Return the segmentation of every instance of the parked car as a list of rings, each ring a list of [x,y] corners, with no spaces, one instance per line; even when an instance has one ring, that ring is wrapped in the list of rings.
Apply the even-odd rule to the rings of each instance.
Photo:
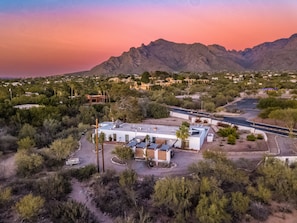
[[[81,164],[80,163],[80,159],[78,158],[71,158],[66,161],[66,165],[70,166],[75,165]]]

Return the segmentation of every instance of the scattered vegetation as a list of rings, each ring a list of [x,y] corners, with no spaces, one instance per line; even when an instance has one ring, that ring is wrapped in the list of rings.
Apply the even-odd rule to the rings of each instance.
[[[38,196],[33,196],[32,194],[28,194],[22,198],[17,202],[15,207],[17,212],[21,218],[22,219],[26,220],[30,220],[30,221],[37,217],[44,205],[44,200],[42,197]]]
[[[277,124],[285,125],[291,133],[296,126],[296,100],[278,98],[283,89],[290,88],[291,94],[296,92],[296,85],[289,82],[283,82],[280,76],[262,78],[262,73],[242,74],[238,83],[234,83],[226,78],[230,75],[223,72],[210,75],[206,73],[171,73],[158,71],[143,73],[139,79],[133,75],[119,75],[119,82],[111,82],[109,78],[80,76],[67,76],[42,78],[32,78],[25,80],[5,80],[0,87],[0,154],[15,153],[18,177],[0,188],[0,220],[10,218],[12,213],[18,213],[19,221],[40,222],[46,218],[53,222],[77,222],[77,218],[84,222],[97,222],[85,205],[71,200],[65,201],[71,190],[70,179],[75,178],[81,181],[92,182],[93,197],[96,204],[101,210],[114,218],[115,222],[171,222],[216,222],[237,222],[254,219],[261,221],[266,220],[271,213],[271,202],[286,202],[293,205],[297,205],[297,178],[296,165],[287,166],[277,160],[269,159],[256,169],[245,171],[250,166],[250,162],[237,162],[228,160],[224,154],[219,152],[206,152],[203,160],[190,166],[191,176],[183,177],[167,177],[161,180],[151,176],[140,179],[136,172],[130,169],[118,174],[108,170],[99,176],[93,177],[97,169],[92,165],[78,169],[60,172],[61,165],[78,146],[78,141],[84,131],[94,124],[94,120],[98,118],[103,121],[120,119],[129,122],[139,122],[146,118],[159,118],[168,117],[169,113],[168,106],[178,106],[190,109],[212,112],[231,101],[241,93],[256,95],[259,90],[256,83],[261,83],[264,88],[274,86],[279,90],[266,93],[269,97],[259,100],[258,108],[262,110],[260,115],[262,119],[270,118]],[[221,122],[218,135],[227,139],[227,143],[235,145],[240,133],[237,128]],[[133,154],[130,148],[116,147],[114,154],[124,162],[128,162]],[[87,103],[86,94],[100,94],[108,96],[104,103],[92,105]],[[135,90],[125,83],[129,78],[133,81],[137,81],[139,86],[143,83],[150,83],[155,85],[148,91]],[[183,142],[188,136],[188,125],[182,124],[177,135]],[[28,109],[19,109],[13,106],[33,103],[41,106]],[[263,135],[250,134],[246,140],[263,140]],[[162,86],[156,84],[155,80],[166,83]],[[198,94],[200,99],[195,99],[192,94]],[[18,86],[12,83],[19,82]],[[283,74],[290,78],[289,74]]]

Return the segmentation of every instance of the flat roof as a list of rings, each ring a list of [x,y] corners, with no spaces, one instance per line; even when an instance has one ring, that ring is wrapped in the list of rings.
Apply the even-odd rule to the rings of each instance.
[[[151,133],[158,134],[171,135],[175,135],[177,130],[179,130],[179,126],[171,126],[159,125],[155,125],[140,123],[124,123],[117,125],[113,122],[103,122],[101,123],[100,124],[99,129],[104,130],[112,130],[127,132],[136,132],[147,133],[147,134]],[[191,125],[189,129],[190,134],[191,133],[195,131],[197,135],[191,135],[189,136],[199,137],[200,135],[201,134],[197,134],[198,131],[206,131],[210,128],[208,126],[198,125]]]

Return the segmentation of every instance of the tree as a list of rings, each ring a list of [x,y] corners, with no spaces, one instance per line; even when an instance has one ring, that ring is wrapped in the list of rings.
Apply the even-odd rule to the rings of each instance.
[[[258,181],[258,188],[259,194],[262,190],[262,196],[266,202],[267,202],[272,195],[274,199],[280,201],[286,201],[292,199],[297,199],[297,189],[295,185],[297,181],[296,170],[292,169],[279,160],[270,158],[265,161],[265,165],[260,166],[257,170],[257,173],[261,176]],[[264,187],[272,193],[265,193]],[[269,194],[265,196],[265,194]]]
[[[81,203],[77,202],[73,200],[69,200],[71,201],[61,202],[62,201],[57,202],[53,202],[49,204],[49,212],[51,219],[54,223],[75,223],[79,222],[90,223],[95,223],[97,222],[95,217],[93,213],[89,211],[89,210],[86,206]]]
[[[191,206],[191,200],[195,193],[192,181],[188,180],[183,177],[181,178],[176,177],[174,178],[167,178],[157,181],[154,188],[153,201],[155,205],[169,211],[169,212],[173,212],[175,216],[182,215],[178,217],[183,218],[185,222],[188,215],[189,209]]]
[[[132,159],[134,155],[134,154],[131,148],[126,146],[116,146],[114,150],[113,149],[112,154],[116,155],[119,159],[125,162],[126,162]]]
[[[147,117],[150,118],[154,118],[156,119],[161,118],[165,118],[169,116],[169,112],[167,107],[164,106],[154,102],[150,102],[152,103],[148,103],[147,108]]]
[[[286,109],[280,109],[272,111],[269,115],[269,118],[277,119],[283,121],[285,125],[289,130],[289,136],[293,136],[293,130],[295,126],[297,123],[297,109],[288,108]]]
[[[248,196],[243,195],[243,193],[239,192],[232,192],[231,195],[231,204],[233,212],[233,215],[241,216],[245,214],[247,211],[249,207],[250,200]]]
[[[231,222],[231,217],[226,210],[228,203],[228,199],[224,196],[219,196],[218,193],[214,192],[209,195],[210,196],[202,195],[196,208],[196,216],[200,222],[207,223]]]
[[[203,154],[204,160],[197,163],[192,164],[188,169],[200,178],[211,176],[215,178],[221,188],[228,191],[238,190],[244,192],[247,185],[249,181],[247,174],[242,170],[237,169],[234,163],[230,160],[228,160],[225,153],[209,151],[205,151]]]
[[[136,172],[133,170],[127,169],[123,171],[120,175],[119,183],[122,187],[126,187],[132,189],[132,187],[137,181],[137,177],[138,177]]]
[[[52,138],[56,133],[61,125],[60,122],[55,119],[49,118],[50,119],[45,119],[43,122],[43,127],[45,131],[45,132],[49,133],[49,134]]]
[[[10,187],[4,188],[0,187],[0,208],[9,202],[11,198],[12,192],[11,194],[11,189]]]
[[[27,151],[32,150],[30,149],[34,148],[35,145],[35,141],[29,137],[24,138],[20,139],[17,143],[18,145],[18,149],[24,150]]]
[[[266,187],[265,186],[262,182],[258,182],[258,185],[255,187],[249,186],[247,189],[248,194],[252,195],[254,198],[262,202],[267,203],[270,201],[272,194],[270,190]]]
[[[91,124],[95,118],[96,116],[96,110],[91,106],[81,106],[79,107],[80,117],[81,121],[85,124]]]
[[[189,127],[184,124],[183,124],[178,128],[180,129],[176,131],[176,134],[177,138],[181,139],[181,148],[184,149],[185,147],[185,141],[189,136],[190,135],[189,132]]]
[[[117,120],[117,119],[121,120],[125,122],[138,122],[142,120],[143,118],[142,110],[137,98],[129,96],[130,97],[123,97],[118,101],[116,103],[112,105],[110,110],[109,117],[113,120]]]
[[[27,151],[18,151],[16,155],[16,162],[17,170],[18,174],[25,176],[28,176],[39,171],[42,167],[44,162],[43,157],[35,153],[29,154],[28,155]]]
[[[209,177],[203,176],[200,181],[199,190],[200,194],[203,195],[201,194],[209,195],[210,193],[215,191],[221,194],[223,192],[221,188],[220,187],[220,183],[217,179],[213,177]]]
[[[69,136],[65,139],[58,139],[53,142],[50,146],[50,147],[47,151],[48,154],[52,157],[59,161],[60,161],[67,158],[75,149],[77,149],[78,144],[76,140],[71,136]]]
[[[19,137],[20,139],[28,137],[32,139],[34,139],[35,136],[37,131],[36,130],[32,125],[25,123],[27,124],[24,124],[20,130],[19,135]]]
[[[207,101],[203,102],[203,108],[200,108],[206,110],[208,112],[214,112],[215,110],[215,106],[214,102],[210,101]]]
[[[38,196],[33,196],[31,193],[25,196],[16,203],[16,210],[21,217],[22,218],[26,220],[31,220],[36,217],[37,217],[44,205],[44,200],[42,197]]]
[[[149,72],[144,72],[141,76],[141,82],[145,83],[149,83],[150,81],[149,77],[150,79],[150,75]]]
[[[48,200],[63,200],[71,191],[71,185],[68,179],[63,176],[59,174],[55,174],[52,176],[48,177],[48,178],[37,181],[37,188],[40,194]]]

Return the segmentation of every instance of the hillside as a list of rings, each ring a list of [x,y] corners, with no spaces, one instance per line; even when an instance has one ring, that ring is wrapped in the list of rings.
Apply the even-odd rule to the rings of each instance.
[[[170,72],[179,72],[183,71],[194,72],[213,72],[225,70],[230,71],[261,70],[273,70],[277,71],[284,70],[297,70],[297,40],[297,34],[293,34],[290,38],[280,39],[273,42],[269,42],[263,43],[252,48],[246,49],[244,51],[226,50],[223,46],[217,45],[204,45],[200,43],[187,44],[171,42],[163,39],[156,40],[147,45],[142,44],[139,48],[132,47],[128,52],[124,52],[121,56],[116,57],[112,57],[108,60],[96,66],[89,71],[90,75],[100,74],[109,76],[112,75],[122,74],[141,73],[145,71],[153,71],[160,70]]]

